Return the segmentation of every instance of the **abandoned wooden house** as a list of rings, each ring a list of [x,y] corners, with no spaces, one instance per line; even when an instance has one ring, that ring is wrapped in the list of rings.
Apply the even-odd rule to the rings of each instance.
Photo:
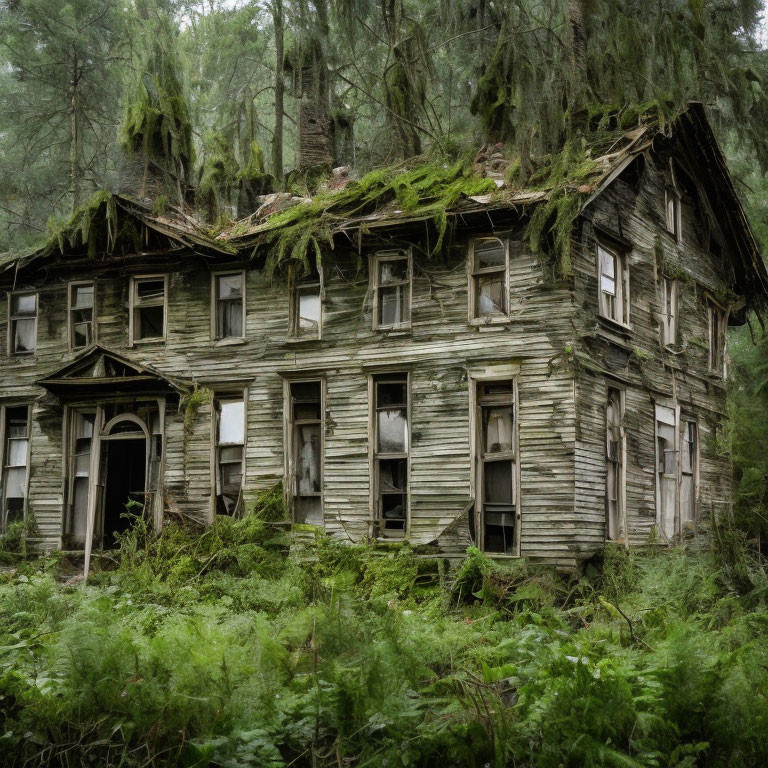
[[[463,197],[444,214],[447,227],[440,249],[434,247],[443,230],[433,208],[398,210],[396,199],[375,210],[333,216],[326,240],[310,252],[308,275],[275,269],[275,218],[260,212],[213,237],[180,210],[157,215],[149,203],[105,193],[95,205],[90,234],[52,240],[35,252],[2,260],[0,412],[2,529],[26,515],[46,548],[110,547],[128,523],[121,515],[129,498],[143,504],[157,527],[171,513],[211,522],[215,514],[239,514],[281,480],[294,522],[318,526],[342,540],[403,539],[457,557],[472,543],[497,556],[523,556],[569,568],[598,551],[608,538],[628,545],[676,542],[730,507],[730,467],[721,436],[726,407],[726,326],[744,323],[749,309],[765,306],[768,276],[702,107],[693,105],[663,131],[653,120],[613,135],[610,144],[592,152],[589,177],[537,189],[507,189]],[[566,233],[568,259],[549,242],[535,253],[528,239],[532,211],[567,195],[578,195],[581,204]]]

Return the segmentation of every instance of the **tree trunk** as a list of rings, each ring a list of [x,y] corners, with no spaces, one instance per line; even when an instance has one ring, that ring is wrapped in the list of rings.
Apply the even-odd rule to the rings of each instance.
[[[80,171],[79,158],[80,154],[79,119],[79,80],[80,76],[77,57],[74,57],[70,86],[70,119],[69,184],[69,191],[73,212],[80,204]]]
[[[568,0],[568,18],[571,29],[572,37],[572,61],[577,75],[583,82],[586,78],[587,60],[587,38],[585,28],[585,22],[587,15],[587,4],[588,0]]]
[[[282,184],[283,174],[283,136],[285,83],[284,76],[284,16],[282,0],[274,0],[271,7],[275,37],[276,51],[275,86],[275,111],[274,130],[272,140],[272,159],[273,175],[278,186]]]

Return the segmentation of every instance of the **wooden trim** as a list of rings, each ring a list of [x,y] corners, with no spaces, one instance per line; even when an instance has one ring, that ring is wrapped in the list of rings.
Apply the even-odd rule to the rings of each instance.
[[[168,332],[169,288],[169,277],[168,273],[158,273],[156,274],[142,274],[129,277],[129,333],[128,346],[132,347],[138,344],[161,343],[166,343]],[[135,311],[140,308],[136,306],[136,289],[138,282],[146,280],[159,280],[162,279],[164,284],[163,307],[163,331],[162,336],[145,339],[139,339],[135,338]]]

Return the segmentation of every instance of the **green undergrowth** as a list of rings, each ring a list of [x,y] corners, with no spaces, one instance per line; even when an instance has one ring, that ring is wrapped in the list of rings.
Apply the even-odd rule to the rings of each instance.
[[[526,766],[548,768],[591,766],[762,766],[768,761],[768,580],[753,563],[749,588],[734,586],[714,553],[660,552],[633,555],[610,547],[577,578],[521,561],[500,565],[472,548],[458,569],[449,571],[441,559],[403,544],[387,547],[343,545],[321,536],[313,546],[293,555],[276,488],[239,520],[220,518],[206,530],[170,521],[156,537],[138,519],[112,562],[99,558],[87,587],[66,576],[61,555],[32,560],[0,575],[0,758],[2,766],[194,766],[259,767]]]

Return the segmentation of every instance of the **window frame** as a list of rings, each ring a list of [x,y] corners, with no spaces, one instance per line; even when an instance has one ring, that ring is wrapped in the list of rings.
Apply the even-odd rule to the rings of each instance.
[[[682,196],[673,181],[673,185],[665,187],[665,228],[668,234],[672,236],[677,244],[682,244]],[[670,205],[673,207],[670,214]]]
[[[317,495],[320,500],[320,509],[323,516],[323,528],[325,527],[324,516],[325,482],[325,419],[327,396],[325,376],[320,375],[304,375],[295,377],[289,376],[284,377],[283,382],[284,482],[284,494],[287,507],[291,510],[292,519],[295,523],[295,500],[298,496],[296,487],[297,483],[297,427],[303,425],[318,424],[320,436],[320,491]],[[292,388],[296,384],[318,384],[320,399],[320,420],[294,420]]]
[[[129,346],[134,346],[138,344],[154,344],[167,342],[169,298],[169,276],[166,272],[162,274],[146,274],[131,276],[129,286]],[[143,307],[154,307],[163,306],[163,329],[162,336],[155,336],[147,338],[136,338],[136,314]],[[162,303],[156,302],[148,304],[137,304],[137,292],[139,283],[146,281],[158,281],[163,280],[163,296]]]
[[[30,468],[32,449],[32,416],[33,404],[26,402],[15,403],[9,402],[0,405],[0,534],[4,534],[7,529],[6,502],[6,477],[8,469],[17,468],[21,465],[8,465],[9,455],[9,447],[7,443],[11,438],[7,437],[7,410],[26,408],[27,412],[26,431],[26,437],[17,439],[25,439],[27,443],[26,460],[25,464],[24,497],[22,515],[23,520],[27,519],[29,504]]]
[[[324,282],[322,272],[320,271],[310,277],[297,281],[293,286],[290,292],[289,313],[289,340],[293,342],[316,341],[322,340],[323,332],[323,316]],[[318,313],[317,332],[313,335],[301,332],[300,325],[300,296],[302,291],[306,291],[317,288],[318,304]]]
[[[680,463],[680,407],[675,403],[662,400],[654,402],[654,473],[656,525],[659,535],[659,540],[663,543],[673,543],[679,533]],[[674,492],[672,515],[672,537],[668,538],[664,530],[663,520],[664,504],[664,479],[671,481]],[[660,453],[660,441],[661,437],[659,427],[660,423],[670,428],[673,435],[672,449],[666,449],[665,453],[670,451],[673,455],[674,467],[673,472],[666,472],[667,467],[666,460]]]
[[[246,271],[242,269],[215,271],[211,273],[211,339],[216,343],[224,345],[243,341],[246,337]],[[234,303],[238,299],[221,299],[218,294],[218,285],[220,277],[229,277],[239,275],[241,279],[241,334],[232,336],[223,336],[219,327],[219,302]]]
[[[408,330],[412,327],[413,305],[413,269],[412,248],[377,251],[372,254],[371,263],[371,270],[373,301],[373,329],[379,331],[397,331]],[[407,285],[408,307],[408,319],[399,323],[389,324],[383,324],[379,321],[380,299],[380,291],[385,287],[380,284],[380,263],[389,261],[407,261],[407,279],[394,285]]]
[[[606,441],[606,476],[605,499],[606,520],[605,535],[606,541],[620,542],[628,547],[626,493],[626,431],[624,422],[626,411],[626,391],[609,381],[606,391],[606,405],[605,409],[606,419],[605,435]],[[616,487],[616,516],[620,524],[619,535],[614,537],[610,533],[610,514],[608,494],[608,462],[612,461],[609,448],[611,442],[609,438],[608,409],[613,395],[617,396],[617,404],[619,409],[618,420],[619,438],[616,442],[618,455],[614,461],[617,467],[618,473],[615,479]]]
[[[609,245],[602,241],[598,240],[596,250],[596,260],[598,299],[598,313],[601,318],[624,329],[630,329],[630,289],[628,255],[617,248]],[[615,292],[614,297],[615,317],[608,312],[602,284],[603,272],[601,256],[601,251],[614,258],[614,274]]]
[[[700,430],[698,420],[691,414],[682,412],[680,418],[679,478],[680,498],[679,502],[680,514],[679,526],[681,531],[686,523],[696,525],[698,518],[698,506],[700,455]],[[684,476],[691,476],[691,520],[683,520],[682,481]],[[682,460],[685,447],[691,444],[686,433],[692,426],[693,432],[693,444],[692,461],[690,469],[684,469]]]
[[[659,307],[661,338],[662,345],[666,348],[677,346],[679,336],[679,282],[677,278],[672,278],[662,275],[659,281]]]
[[[412,375],[409,369],[395,368],[391,370],[378,370],[368,374],[369,434],[370,518],[370,537],[379,540],[408,539],[410,534],[412,494],[411,480],[412,468]],[[379,411],[377,385],[381,381],[399,382],[404,380],[406,395],[406,441],[405,452],[379,452],[378,447],[379,441],[378,420],[377,416]],[[379,461],[396,461],[402,459],[406,460],[405,484],[406,506],[404,513],[404,526],[401,535],[384,535],[383,532]]]
[[[38,328],[40,297],[39,292],[35,290],[18,290],[7,292],[8,315],[7,334],[7,352],[10,357],[20,357],[35,356],[37,352]],[[14,350],[15,322],[21,320],[29,320],[34,319],[34,345],[32,350],[24,351]],[[31,295],[35,296],[35,312],[34,317],[29,314],[15,314],[13,308],[14,298],[21,296],[29,296]]]
[[[510,241],[508,237],[500,237],[493,235],[474,237],[469,241],[467,261],[468,285],[468,321],[470,325],[486,325],[502,323],[508,323],[510,319]],[[484,275],[496,274],[503,272],[504,276],[504,293],[505,307],[504,312],[485,316],[481,316],[476,313],[478,294],[478,278]],[[500,242],[504,248],[505,260],[503,267],[477,269],[476,264],[476,247],[478,243],[494,240]]]
[[[708,372],[712,375],[725,379],[727,374],[726,365],[726,353],[728,310],[709,297],[707,305],[707,316],[708,365]],[[716,331],[718,339],[712,338]],[[714,326],[717,318],[717,328]]]
[[[98,324],[96,320],[97,288],[96,280],[78,280],[67,283],[67,327],[68,349],[72,352],[85,349],[97,342],[97,330]],[[73,289],[77,287],[91,285],[93,288],[93,301],[91,309],[92,315],[90,323],[91,327],[91,342],[83,346],[75,346],[74,341],[74,328],[73,315],[75,311],[79,311],[73,305]]]
[[[481,448],[482,434],[482,416],[480,399],[478,395],[480,385],[496,382],[511,381],[513,386],[514,471],[515,515],[515,547],[513,553],[487,553],[494,558],[519,558],[521,554],[521,536],[523,504],[521,478],[520,438],[519,430],[520,416],[519,379],[522,368],[518,363],[467,369],[469,398],[470,486],[472,502],[469,510],[474,510],[474,528],[476,545],[484,552],[484,540],[482,510],[482,477],[481,472],[483,452]]]
[[[232,511],[231,516],[236,517],[242,509],[244,501],[246,474],[246,455],[248,436],[247,426],[248,422],[248,387],[241,388],[221,389],[215,390],[211,400],[211,504],[212,520],[218,513],[218,502],[219,496],[224,495],[220,490],[221,486],[220,461],[220,451],[222,447],[241,446],[241,483],[239,496]],[[229,402],[243,402],[243,443],[223,443],[219,441],[221,414],[221,405]],[[233,460],[225,464],[237,464]]]

